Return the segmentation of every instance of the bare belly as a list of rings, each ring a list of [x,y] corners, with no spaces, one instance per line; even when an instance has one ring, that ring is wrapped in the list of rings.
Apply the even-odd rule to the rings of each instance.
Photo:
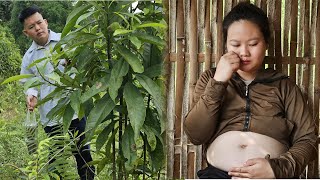
[[[279,157],[280,155],[288,150],[285,145],[282,144],[278,141],[270,137],[256,133],[252,132],[233,131],[229,131],[217,137],[210,145],[207,151],[207,159],[210,164],[220,169],[225,171],[229,171],[233,167],[239,167],[243,166],[243,163],[252,158],[264,158],[268,153],[271,158]]]

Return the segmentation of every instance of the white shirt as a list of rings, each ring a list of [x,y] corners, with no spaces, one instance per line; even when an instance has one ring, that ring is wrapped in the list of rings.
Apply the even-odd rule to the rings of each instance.
[[[49,30],[49,35],[48,42],[43,46],[38,45],[34,40],[30,47],[24,55],[21,66],[21,70],[20,74],[32,74],[41,79],[45,83],[40,86],[40,89],[34,88],[30,88],[24,93],[27,95],[32,95],[39,98],[39,100],[44,98],[53,91],[56,87],[43,80],[40,75],[36,67],[38,65],[39,69],[43,68],[45,70],[40,74],[47,75],[53,72],[54,68],[48,59],[44,60],[29,68],[27,67],[34,61],[42,58],[51,56],[50,50],[52,50],[56,44],[57,44],[61,37],[61,33],[56,33]],[[50,100],[43,104],[39,107],[40,119],[41,123],[45,126],[53,126],[58,124],[63,120],[59,119],[48,119],[47,116],[48,112],[56,106],[59,99],[55,98],[55,99]],[[58,69],[63,72],[64,68],[60,63]],[[20,81],[23,83],[29,79],[24,79]],[[77,118],[76,114],[73,119]]]

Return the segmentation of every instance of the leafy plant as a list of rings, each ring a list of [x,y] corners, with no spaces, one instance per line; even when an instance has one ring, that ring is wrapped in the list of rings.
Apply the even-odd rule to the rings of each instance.
[[[123,1],[79,1],[67,19],[67,23],[62,32],[62,39],[53,50],[52,56],[38,60],[29,66],[36,66],[42,72],[42,67],[38,66],[38,62],[47,61],[57,65],[61,59],[66,59],[68,62],[63,73],[57,69],[50,75],[40,75],[48,83],[57,86],[56,90],[43,99],[40,104],[57,97],[61,98],[58,105],[49,112],[48,117],[63,117],[63,127],[66,133],[75,111],[80,117],[87,116],[86,134],[87,140],[95,142],[98,159],[94,162],[97,166],[97,174],[106,168],[108,172],[108,176],[114,179],[126,179],[130,177],[137,179],[155,178],[159,179],[164,172],[164,144],[163,140],[164,124],[164,115],[163,78],[161,74],[162,60],[162,51],[165,44],[164,37],[166,26],[163,16],[162,6],[160,2],[144,1],[133,2]],[[27,86],[34,86],[34,78]],[[17,79],[22,77],[13,77]]]
[[[19,50],[16,44],[13,36],[10,31],[6,26],[2,26],[0,22],[0,40],[1,38],[0,45],[0,79],[9,77],[18,73],[21,61],[21,55],[19,54]]]

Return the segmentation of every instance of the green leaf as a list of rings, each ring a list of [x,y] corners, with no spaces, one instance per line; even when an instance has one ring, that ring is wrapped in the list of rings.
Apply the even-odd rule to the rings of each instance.
[[[66,107],[65,112],[64,110],[63,121],[63,128],[64,134],[66,134],[70,126],[73,116],[75,111],[73,109],[69,103]]]
[[[162,113],[165,112],[164,106],[165,104],[164,97],[162,94],[160,87],[150,78],[146,76],[141,74],[142,75],[137,74],[136,77],[136,78],[144,88],[152,97],[154,104],[162,111],[158,113]]]
[[[108,139],[109,134],[110,134],[113,129],[116,122],[117,121],[112,121],[112,122],[108,124],[98,136],[96,142],[96,149],[98,153]]]
[[[110,24],[108,28],[109,29],[111,29],[112,31],[116,31],[115,30],[123,28],[119,23],[120,22],[114,22]]]
[[[35,76],[32,74],[20,74],[22,75],[18,75],[10,77],[3,81],[1,84],[2,85],[15,81],[22,79],[33,77]]]
[[[144,70],[144,68],[139,58],[127,48],[124,46],[117,46],[115,47],[118,52],[130,65],[134,72],[138,73],[142,73]]]
[[[50,119],[60,118],[60,117],[64,111],[69,100],[68,98],[63,98],[59,100],[56,106],[49,111],[47,115],[47,118]]]
[[[152,151],[155,150],[156,146],[156,140],[157,142],[155,134],[153,133],[152,128],[151,130],[148,126],[144,126],[143,130],[145,133],[147,137],[148,144],[150,145]]]
[[[80,102],[83,103],[95,95],[101,92],[106,90],[108,86],[106,83],[106,82],[105,78],[103,78],[99,80],[88,90],[83,93],[80,99]]]
[[[129,82],[125,85],[124,90],[124,97],[127,105],[128,115],[129,119],[134,131],[134,136],[136,141],[139,137],[140,131],[144,123],[146,115],[146,108],[145,106],[143,97],[138,89],[131,83],[133,82]]]
[[[28,78],[28,79],[24,84],[24,91],[27,91],[29,88],[37,86],[43,84],[43,81],[42,83],[39,77],[31,77],[33,78]]]
[[[88,117],[86,127],[86,131],[91,131],[87,134],[89,135],[85,138],[88,140],[90,140],[93,135],[95,130],[100,123],[106,118],[113,109],[115,106],[115,104],[110,97],[109,94],[105,94],[101,99],[97,100],[94,107],[91,111]]]
[[[70,104],[72,108],[79,116],[79,118],[82,118],[82,116],[80,116],[80,107],[81,101],[80,103],[81,92],[80,90],[76,90],[72,92],[70,96]]]
[[[77,54],[74,59],[75,59],[77,63],[75,65],[78,70],[79,71],[83,70],[86,66],[87,68],[89,64],[93,63],[94,62],[91,62],[97,59],[99,54],[96,54],[94,50],[88,46],[84,45],[85,46],[77,47],[76,52]]]
[[[85,6],[81,6],[73,10],[70,14],[67,19],[66,24],[62,32],[62,35],[60,36],[64,37],[74,26],[77,21],[78,18],[86,11],[93,6],[91,5],[87,5]]]
[[[135,36],[141,40],[141,41],[146,42],[157,45],[161,47],[164,47],[166,45],[165,41],[160,38],[160,37],[152,35],[145,33],[140,33],[136,32],[138,33],[132,33],[132,36]]]
[[[162,28],[166,28],[166,25],[159,23],[143,23],[145,24],[140,24],[133,27],[136,28],[144,28],[149,27],[156,28],[157,27]]]
[[[163,64],[161,63],[162,64],[157,64],[150,67],[145,70],[142,74],[150,78],[152,78],[160,76],[162,74]]]
[[[49,79],[54,81],[58,83],[60,83],[60,76],[56,73],[52,72],[54,73],[51,73],[44,76],[48,78],[49,78]]]
[[[125,129],[122,139],[122,151],[124,156],[127,160],[125,164],[127,170],[131,170],[133,168],[133,164],[136,160],[137,158],[136,145],[134,139],[134,132],[131,126],[129,124]]]
[[[59,98],[59,93],[61,94],[63,89],[58,87],[53,90],[55,91],[53,91],[44,98],[39,101],[38,101],[36,106],[38,107],[47,102],[48,101],[52,100],[55,96],[58,96]]]
[[[121,35],[129,33],[133,31],[133,30],[122,29],[118,29],[114,31],[113,36]]]
[[[157,141],[155,150],[151,151],[149,150],[152,163],[153,168],[157,171],[159,171],[163,167],[165,163],[164,158],[165,157],[163,144],[161,142],[157,137]]]
[[[63,48],[69,49],[67,48],[71,49],[76,47],[80,45],[85,45],[88,43],[94,42],[100,38],[100,36],[95,35],[97,34],[82,32],[74,32],[69,34],[60,40],[56,45],[54,49],[55,49],[59,48],[62,44],[65,44],[65,47]]]
[[[140,40],[135,36],[129,36],[129,40],[138,48],[136,49],[140,49],[142,44]]]
[[[109,90],[110,96],[114,102],[118,94],[118,90],[121,86],[123,80],[123,76],[125,76],[128,72],[129,68],[129,64],[125,61],[122,59],[121,59],[117,61],[111,72],[111,74],[109,82]]]

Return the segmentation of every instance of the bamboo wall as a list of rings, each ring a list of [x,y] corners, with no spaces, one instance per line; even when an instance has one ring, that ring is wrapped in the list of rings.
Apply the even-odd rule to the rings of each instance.
[[[201,72],[215,65],[223,53],[222,22],[224,16],[237,2],[237,0],[165,0],[169,14],[168,20],[169,24],[168,43],[168,57],[166,58],[167,86],[167,151],[167,175],[168,179],[187,178],[197,178],[195,173],[206,164],[202,161],[202,151],[201,146],[195,146],[189,142],[183,130],[183,122],[186,114],[189,110],[192,94],[197,80]],[[278,70],[290,75],[293,80],[299,85],[307,98],[315,120],[319,125],[320,68],[320,0],[255,0],[250,2],[252,2],[263,9],[267,14],[270,20],[271,38],[267,54],[266,63],[269,67],[272,66]],[[318,159],[313,164],[309,165],[308,177],[318,176]]]

